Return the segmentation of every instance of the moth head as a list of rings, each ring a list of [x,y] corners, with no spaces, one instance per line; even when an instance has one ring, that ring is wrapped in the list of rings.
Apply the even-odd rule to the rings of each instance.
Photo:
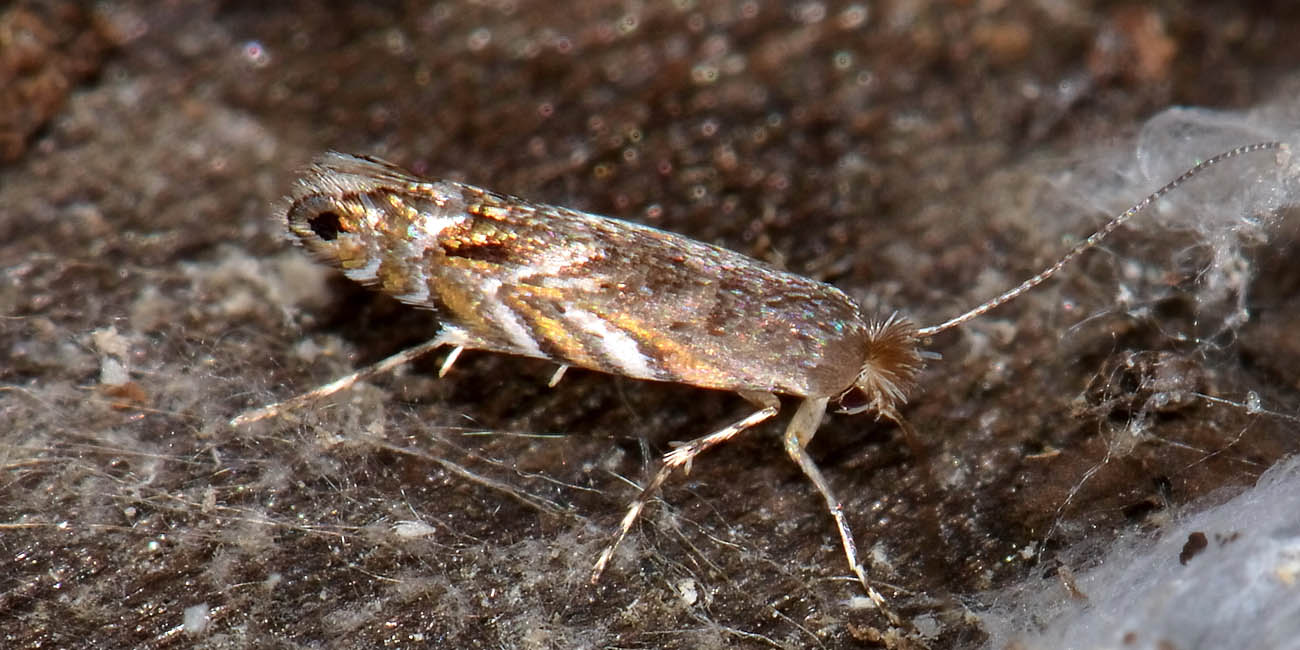
[[[350,210],[331,197],[317,194],[305,197],[294,201],[287,214],[287,225],[291,233],[303,240],[315,239],[327,244],[357,230],[357,223]]]
[[[884,320],[873,323],[868,329],[863,364],[854,383],[836,398],[839,412],[851,414],[872,411],[896,421],[901,417],[898,412],[916,386],[918,376],[924,365],[917,327],[910,321],[895,314]]]
[[[368,254],[370,234],[364,207],[337,197],[320,194],[314,194],[298,198],[293,201],[286,214],[286,225],[293,238],[319,258],[331,264],[345,269],[357,265],[364,265]]]
[[[406,224],[398,218],[403,213],[389,214],[390,198],[395,187],[402,188],[416,181],[394,166],[379,159],[329,152],[320,157],[303,173],[287,200],[284,222],[294,239],[323,261],[337,267],[364,284],[374,282],[361,271],[373,265],[384,247],[385,227],[401,229]]]

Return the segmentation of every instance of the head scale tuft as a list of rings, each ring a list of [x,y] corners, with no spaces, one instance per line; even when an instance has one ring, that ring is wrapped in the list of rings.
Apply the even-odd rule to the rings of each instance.
[[[854,384],[837,398],[841,412],[853,414],[870,410],[897,422],[901,418],[898,409],[916,387],[917,377],[924,365],[917,326],[909,320],[894,313],[885,320],[873,323],[868,330],[867,345],[862,368]]]

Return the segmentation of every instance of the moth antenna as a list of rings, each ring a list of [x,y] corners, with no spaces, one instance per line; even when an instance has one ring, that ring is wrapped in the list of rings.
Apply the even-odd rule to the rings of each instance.
[[[1232,158],[1263,150],[1282,149],[1285,145],[1280,142],[1273,141],[1240,146],[1203,160],[1112,219],[1086,239],[1072,248],[1053,265],[1000,295],[964,313],[936,325],[919,328],[916,334],[921,337],[929,337],[962,324],[980,316],[1012,300],[1049,279],[1075,258],[1098,245],[1102,240],[1130,219],[1179,186],[1211,166]]]

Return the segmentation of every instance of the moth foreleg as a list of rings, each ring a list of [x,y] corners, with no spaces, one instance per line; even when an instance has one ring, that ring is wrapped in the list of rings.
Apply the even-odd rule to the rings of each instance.
[[[312,401],[327,397],[351,387],[364,378],[385,372],[422,356],[447,343],[441,335],[430,340],[399,352],[371,365],[339,378],[312,390],[289,399],[244,412],[230,421],[231,426],[240,426],[278,415],[282,412],[300,407]]]
[[[743,397],[764,407],[750,415],[710,434],[695,439],[674,449],[665,455],[661,466],[652,479],[631,504],[620,525],[620,529],[615,538],[601,553],[593,569],[591,583],[597,582],[618,546],[630,530],[644,508],[674,470],[688,464],[701,453],[776,415],[779,410],[779,400],[772,394],[744,394]]]

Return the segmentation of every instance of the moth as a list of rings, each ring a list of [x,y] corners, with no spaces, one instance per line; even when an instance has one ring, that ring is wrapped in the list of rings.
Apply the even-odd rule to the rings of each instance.
[[[378,159],[329,152],[317,160],[294,186],[283,217],[292,237],[320,260],[356,281],[418,308],[436,310],[443,322],[433,339],[298,397],[242,414],[232,422],[239,426],[347,388],[362,377],[381,372],[440,347],[452,348],[439,374],[445,374],[464,348],[550,360],[560,365],[552,384],[571,366],[635,378],[735,392],[756,406],[751,414],[672,450],[624,515],[617,534],[596,560],[591,579],[596,581],[644,508],[669,475],[707,450],[777,415],[782,394],[801,400],[782,436],[785,450],[821,494],[836,527],[849,566],[870,597],[885,610],[883,599],[867,580],[843,506],[806,450],[829,407],[850,414],[870,412],[914,434],[899,410],[918,387],[926,339],[996,308],[1042,283],[1165,194],[1207,168],[1228,159],[1285,146],[1275,141],[1238,147],[1202,161],[1111,220],[1039,274],[964,313],[935,325],[919,326],[900,314],[870,315],[840,289],[771,266],[735,252],[647,226],[511,197],[454,181],[421,179]]]

